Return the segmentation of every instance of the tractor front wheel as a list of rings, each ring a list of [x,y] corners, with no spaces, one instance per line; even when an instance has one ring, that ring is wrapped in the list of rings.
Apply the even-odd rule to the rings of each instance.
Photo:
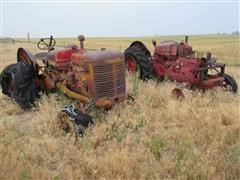
[[[151,78],[152,78],[153,70],[153,68],[151,62],[149,58],[141,49],[134,46],[127,48],[124,53],[125,55],[125,60],[127,67],[127,68],[130,73],[134,73],[138,71],[139,71],[139,78],[143,80],[147,80]]]
[[[238,86],[234,78],[231,76],[227,74],[224,74],[224,79],[225,77],[224,84],[224,88],[227,90],[229,90],[235,93],[237,92],[238,88]]]

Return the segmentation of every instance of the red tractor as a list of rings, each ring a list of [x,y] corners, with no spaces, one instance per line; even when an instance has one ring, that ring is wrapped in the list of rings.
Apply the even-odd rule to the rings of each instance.
[[[101,50],[89,51],[84,48],[84,36],[80,35],[78,38],[80,42],[80,47],[77,45],[69,45],[63,48],[55,48],[56,41],[52,37],[41,39],[37,45],[39,49],[49,51],[33,54],[25,48],[18,48],[17,53],[17,63],[9,65],[3,70],[0,76],[0,82],[2,89],[2,93],[8,95],[18,103],[24,109],[31,107],[39,96],[39,92],[48,93],[58,91],[73,99],[80,101],[85,107],[82,112],[74,106],[74,104],[66,105],[64,107],[58,115],[58,123],[59,127],[67,132],[73,130],[77,135],[81,135],[84,133],[84,129],[94,122],[92,121],[92,117],[87,114],[83,113],[89,106],[93,104],[97,107],[105,109],[109,109],[116,104],[125,100],[126,98],[125,65],[123,53],[119,51],[114,51],[102,49]]]
[[[105,109],[109,109],[114,105],[125,100],[126,96],[125,67],[123,53],[119,51],[102,50],[90,51],[84,49],[84,36],[80,35],[78,38],[80,42],[80,47],[77,45],[69,45],[63,48],[55,48],[56,41],[52,37],[41,39],[37,45],[39,49],[48,51],[34,54],[34,55],[26,49],[20,47],[17,51],[17,63],[6,67],[1,74],[0,82],[2,87],[2,93],[11,97],[24,108],[30,108],[39,95],[39,91],[48,93],[58,90],[69,97],[78,100],[84,104],[92,102],[97,106]]]
[[[202,53],[198,53],[192,50],[192,47],[188,43],[188,36],[185,37],[185,42],[178,43],[174,41],[163,41],[157,45],[155,40],[153,42],[154,48],[154,52],[152,57],[150,52],[142,42],[138,41],[133,42],[125,51],[125,62],[127,66],[129,72],[133,73],[139,70],[140,78],[144,80],[149,79],[155,77],[158,81],[162,81],[166,77],[171,80],[175,80],[179,82],[186,82],[192,88],[198,88],[202,90],[210,89],[216,86],[221,86],[228,90],[233,92],[237,92],[238,88],[237,84],[233,77],[225,74],[225,64],[216,63],[217,59],[212,57],[211,53],[207,53],[206,57],[203,57]]]

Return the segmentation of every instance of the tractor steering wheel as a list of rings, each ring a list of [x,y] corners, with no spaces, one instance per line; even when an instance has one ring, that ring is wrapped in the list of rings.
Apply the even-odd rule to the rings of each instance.
[[[56,44],[55,38],[54,40],[52,36],[49,38],[41,38],[39,42],[37,43],[37,47],[42,50],[51,50],[51,48],[53,48]]]

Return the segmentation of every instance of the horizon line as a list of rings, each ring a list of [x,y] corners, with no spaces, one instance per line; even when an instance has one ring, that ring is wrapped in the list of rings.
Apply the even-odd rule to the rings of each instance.
[[[239,32],[238,30],[235,31],[230,33],[211,33],[195,34],[175,34],[159,35],[158,34],[152,35],[136,35],[130,36],[132,35],[128,36],[129,35],[125,36],[123,35],[117,36],[90,36],[84,35],[85,37],[92,38],[127,38],[144,37],[158,37],[175,36],[203,36],[210,35],[208,36],[213,35],[240,35]],[[17,38],[15,39],[22,38],[28,38],[27,35],[25,36],[18,37],[8,36],[0,36],[0,38]],[[55,38],[74,38],[74,36],[52,36]],[[46,37],[36,36],[31,37],[30,35],[30,38],[48,38],[45,36]],[[235,34],[234,32],[236,32],[238,31],[238,33]],[[49,37],[51,36],[50,34]]]

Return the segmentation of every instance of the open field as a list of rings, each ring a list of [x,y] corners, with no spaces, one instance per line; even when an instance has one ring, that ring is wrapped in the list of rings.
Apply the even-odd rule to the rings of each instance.
[[[218,58],[220,62],[223,62],[230,65],[240,65],[240,43],[239,35],[210,35],[202,36],[189,36],[189,42],[195,50],[206,52],[211,51],[214,56]],[[123,38],[125,37],[119,38],[86,38],[86,43],[85,41],[86,48],[93,49],[98,49],[102,47],[109,49],[115,49],[119,50],[119,49],[123,51],[125,49],[129,46],[132,41],[138,40],[142,41],[151,51],[153,50],[152,39],[154,39],[160,42],[164,40],[168,40],[170,39],[179,42],[184,39],[184,36],[156,36],[150,37],[129,37]],[[73,43],[79,44],[77,38],[57,38],[57,45],[62,46]],[[40,39],[32,39],[33,42],[36,42]],[[25,39],[19,39],[22,40],[27,40]]]
[[[171,91],[177,84],[168,81],[158,84],[153,81],[143,82],[134,77],[127,76],[127,92],[133,95],[136,99],[135,103],[125,103],[117,105],[110,111],[104,113],[97,110],[92,111],[92,115],[97,122],[97,124],[89,128],[83,138],[75,139],[73,135],[64,133],[56,128],[56,116],[63,104],[68,103],[68,99],[59,94],[44,95],[39,99],[36,107],[25,112],[9,98],[1,94],[0,101],[0,179],[99,179],[236,179],[240,179],[240,93],[235,94],[225,92],[218,87],[203,94],[196,92],[189,92],[187,97],[182,102],[171,98]],[[226,73],[233,75],[240,86],[240,57],[239,36],[193,36],[189,40],[195,49],[203,51],[212,51],[219,60],[231,66],[226,68]],[[130,42],[137,38],[89,38],[86,43],[86,48],[94,49],[101,47],[124,50]],[[16,51],[19,46],[26,47],[35,52],[37,48],[32,44],[18,42],[14,44],[0,44],[2,48],[1,54],[2,58],[0,71],[5,65],[16,62]],[[139,38],[151,48],[151,41],[152,37]],[[60,39],[59,46],[68,43],[72,39]],[[157,41],[169,38],[167,37],[158,37]],[[184,37],[172,37],[179,41]]]

